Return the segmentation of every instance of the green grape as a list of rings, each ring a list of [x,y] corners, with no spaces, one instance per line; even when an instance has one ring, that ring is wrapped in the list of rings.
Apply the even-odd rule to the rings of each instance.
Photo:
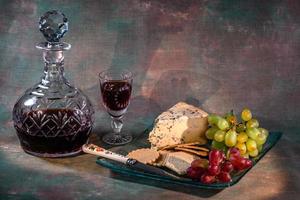
[[[258,120],[253,118],[254,119],[250,119],[248,122],[247,120],[246,127],[249,128],[258,128],[259,127],[259,123]]]
[[[213,140],[211,145],[213,149],[218,149],[223,151],[224,152],[228,151],[227,150],[227,149],[226,145],[222,142],[218,142],[214,140]]]
[[[269,134],[269,131],[267,129],[263,128],[258,128],[260,132],[266,135],[267,138]]]
[[[260,132],[255,140],[258,145],[262,145],[266,142],[267,136],[263,133]]]
[[[223,142],[225,137],[226,132],[221,130],[217,130],[219,131],[215,132],[214,136],[214,140],[216,140],[218,142]]]
[[[257,128],[247,128],[246,132],[248,136],[249,137],[254,140],[256,140],[256,139],[258,136],[260,132]]]
[[[208,123],[211,125],[215,125],[219,119],[221,117],[219,116],[214,114],[210,114],[208,117]]]
[[[241,117],[243,121],[248,121],[252,118],[252,114],[250,110],[246,108],[244,108],[241,114]]]
[[[248,159],[249,157],[249,155],[247,151],[245,154],[241,154],[241,156]]]
[[[247,152],[247,148],[245,144],[246,143],[238,143],[234,146],[237,148],[238,148],[241,154],[245,154]]]
[[[232,114],[229,114],[224,117],[228,123],[233,125],[237,124],[237,120],[236,116],[231,113]]]
[[[219,129],[221,130],[225,130],[229,128],[229,124],[225,119],[220,117],[216,124]]]
[[[242,133],[239,133],[237,137],[237,141],[240,143],[245,143],[248,139],[248,135],[244,132],[240,132]]]
[[[216,127],[214,126],[210,128],[205,132],[205,134],[207,139],[213,140],[214,139],[214,135],[216,132],[216,131],[220,130]]]
[[[248,151],[248,154],[252,157],[256,157],[258,154],[258,150],[256,149],[252,151]]]
[[[246,143],[247,150],[250,152],[251,151],[253,151],[257,149],[257,145],[255,141],[256,140],[250,139],[248,139]]]
[[[225,142],[226,146],[231,147],[235,146],[237,142],[237,134],[234,130],[230,129],[225,135]]]
[[[236,130],[238,133],[243,132],[246,130],[246,125],[241,123],[237,125]]]
[[[258,152],[261,152],[263,148],[263,145],[257,145]]]

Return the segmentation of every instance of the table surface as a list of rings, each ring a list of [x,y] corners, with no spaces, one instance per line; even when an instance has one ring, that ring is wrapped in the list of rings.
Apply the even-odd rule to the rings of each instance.
[[[186,199],[190,200],[195,199],[297,199],[300,193],[300,156],[299,120],[300,116],[300,55],[300,2],[293,0],[280,2],[274,1],[239,1],[235,0],[221,1],[152,1],[144,0],[122,1],[10,1],[1,1],[0,16],[0,169],[0,199]],[[64,41],[72,43],[72,49],[66,53],[65,60],[66,75],[72,83],[90,97],[95,109],[95,125],[89,141],[101,145],[101,136],[109,131],[109,118],[101,105],[98,82],[96,73],[111,66],[115,68],[129,68],[134,74],[134,92],[128,112],[125,117],[124,130],[131,132],[136,138],[150,126],[157,115],[179,101],[186,101],[202,108],[210,113],[224,113],[232,109],[239,111],[245,106],[250,107],[262,126],[272,130],[283,131],[283,136],[277,145],[236,185],[221,191],[210,191],[135,179],[114,174],[96,164],[94,156],[83,154],[75,157],[56,159],[34,157],[23,152],[13,127],[11,112],[14,104],[24,91],[38,81],[42,73],[43,64],[40,51],[33,48],[35,44],[44,40],[36,27],[39,16],[46,11],[58,8],[63,11],[70,20],[70,30]],[[114,147],[113,152],[124,147]]]

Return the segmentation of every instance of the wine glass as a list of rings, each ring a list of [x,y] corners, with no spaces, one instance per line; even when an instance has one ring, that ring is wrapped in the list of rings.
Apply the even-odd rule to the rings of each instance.
[[[132,141],[132,135],[128,133],[121,132],[123,125],[123,119],[122,121],[123,116],[126,112],[129,104],[132,90],[132,82],[133,80],[131,71],[125,70],[106,70],[99,73],[100,84],[101,94],[104,106],[106,110],[111,117],[111,125],[113,132],[107,134],[102,137],[103,142],[112,145],[123,145],[128,143]]]

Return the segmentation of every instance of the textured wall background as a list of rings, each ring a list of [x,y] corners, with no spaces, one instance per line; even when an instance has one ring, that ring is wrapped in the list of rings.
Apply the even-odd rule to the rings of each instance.
[[[128,68],[135,73],[133,98],[127,117],[128,125],[137,126],[142,130],[152,123],[153,118],[160,112],[181,100],[195,104],[210,112],[223,113],[232,109],[239,111],[245,106],[250,107],[263,126],[273,130],[284,130],[286,144],[292,146],[292,152],[299,152],[299,147],[300,89],[300,3],[296,0],[277,1],[257,0],[248,1],[230,0],[195,1],[181,0],[151,1],[147,0],[119,1],[73,1],[69,0],[57,1],[26,0],[18,1],[0,0],[0,110],[0,143],[3,150],[13,144],[18,148],[18,144],[11,122],[11,111],[14,104],[23,91],[38,81],[42,73],[43,67],[41,52],[33,46],[44,39],[38,29],[38,19],[47,10],[58,9],[64,12],[70,21],[70,29],[64,40],[72,44],[72,48],[65,56],[66,75],[72,83],[82,89],[91,98],[97,113],[95,133],[101,134],[101,127],[107,126],[107,118],[99,102],[99,90],[97,73],[110,67],[119,68]],[[7,155],[3,156],[2,169],[10,168],[13,159]],[[299,167],[298,161],[295,165]]]

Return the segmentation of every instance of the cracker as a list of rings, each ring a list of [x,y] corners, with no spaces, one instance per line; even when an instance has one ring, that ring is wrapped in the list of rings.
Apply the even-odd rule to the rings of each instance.
[[[208,152],[204,151],[198,151],[194,150],[181,147],[176,147],[175,150],[182,151],[194,154],[199,156],[203,156],[204,157],[208,155]]]
[[[158,151],[148,148],[142,148],[144,149],[139,149],[132,151],[129,153],[128,153],[127,157],[138,160],[140,162],[146,164],[152,164],[158,159],[160,155]]]
[[[173,149],[177,147],[193,146],[199,145],[203,145],[207,143],[207,140],[206,139],[202,139],[201,137],[200,141],[196,142],[186,143],[180,144],[168,145],[160,148],[157,150],[168,150]],[[209,151],[206,149],[206,148],[202,150],[204,151]]]
[[[200,142],[192,142],[190,143],[186,143],[178,144],[178,146],[189,146],[200,145]]]
[[[181,148],[192,149],[202,151],[209,152],[209,149],[204,147],[196,146],[182,145],[177,147]]]
[[[160,156],[159,157],[153,164],[152,162],[152,165],[157,166],[159,167],[164,166],[165,161],[167,156],[170,152],[171,151],[167,151],[163,150],[164,151],[159,151]]]
[[[174,145],[170,145],[159,148],[158,150],[168,150],[173,149],[179,145],[180,144],[176,144]]]
[[[193,142],[191,143],[178,144],[170,145],[163,147],[159,148],[159,150],[166,150],[173,149],[180,146],[185,145],[183,146],[188,145],[197,145],[200,143],[198,142]]]

